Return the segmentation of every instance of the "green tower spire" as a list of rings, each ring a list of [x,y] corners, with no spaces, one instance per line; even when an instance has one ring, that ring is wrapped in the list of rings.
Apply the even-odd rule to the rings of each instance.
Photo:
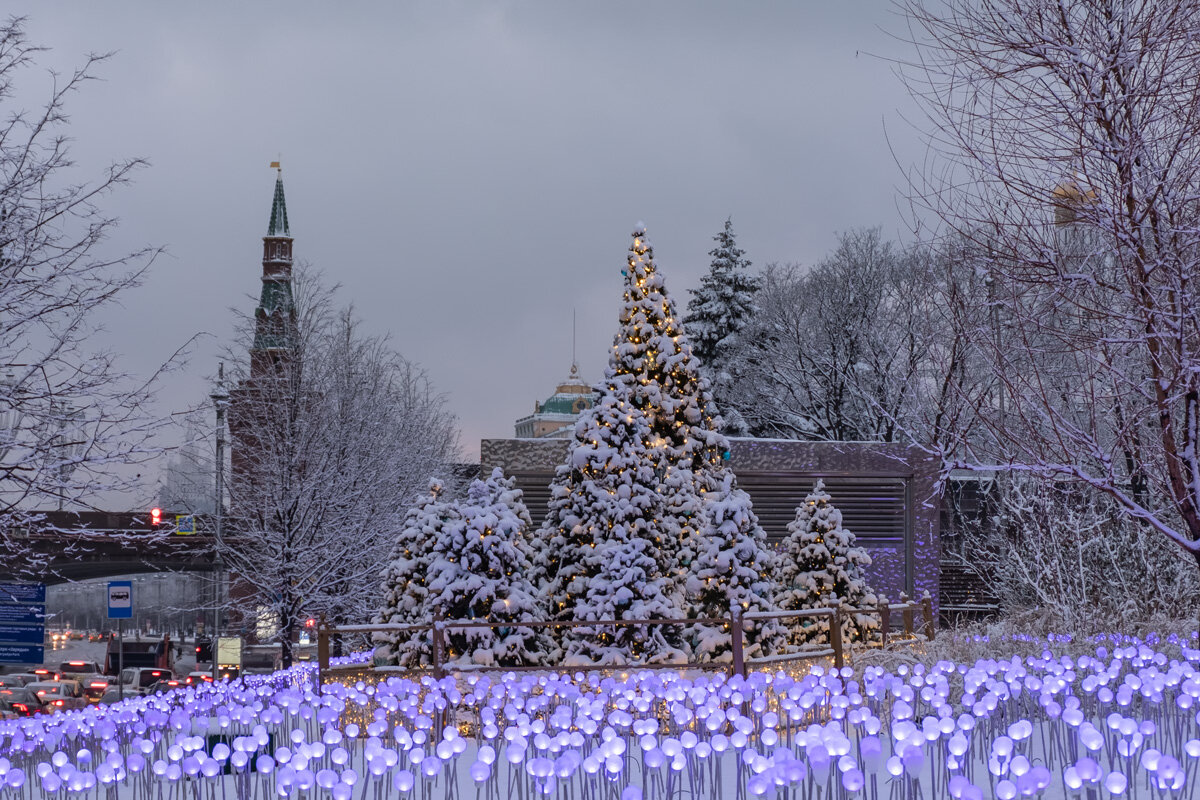
[[[281,168],[276,167],[278,171],[267,237],[290,237]]]

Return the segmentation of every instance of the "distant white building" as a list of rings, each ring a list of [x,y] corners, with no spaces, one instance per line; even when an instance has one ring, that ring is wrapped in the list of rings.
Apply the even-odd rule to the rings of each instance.
[[[574,423],[583,411],[593,406],[597,400],[597,395],[587,383],[580,377],[577,365],[572,364],[568,378],[558,386],[555,393],[543,402],[535,402],[534,413],[515,421],[515,434],[517,438],[567,438],[571,436]]]

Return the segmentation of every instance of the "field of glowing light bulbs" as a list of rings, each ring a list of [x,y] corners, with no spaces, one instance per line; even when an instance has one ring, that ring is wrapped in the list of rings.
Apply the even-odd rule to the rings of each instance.
[[[816,666],[802,675],[751,673],[747,678],[656,670],[623,675],[530,673],[382,679],[318,687],[311,667],[127,700],[116,705],[0,722],[0,793],[5,799],[47,797],[146,800],[313,798],[379,800],[383,797],[608,800],[663,798],[907,798],[1193,797],[1200,754],[1200,650],[1192,639],[1100,637],[1064,656],[1063,640],[1024,638],[1025,655],[1004,659],[835,670]]]

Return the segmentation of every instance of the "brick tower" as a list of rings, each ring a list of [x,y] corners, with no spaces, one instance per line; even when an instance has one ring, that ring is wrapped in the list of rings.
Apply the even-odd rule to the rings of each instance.
[[[296,316],[292,292],[293,239],[290,235],[281,170],[275,163],[278,171],[267,234],[263,238],[262,283],[260,302],[255,312],[255,337],[251,352],[251,381],[276,375],[293,354]]]
[[[289,227],[281,169],[274,163],[277,173],[268,228],[263,240],[263,250],[260,299],[254,313],[254,335],[250,350],[250,369],[247,377],[231,390],[228,417],[230,437],[230,527],[234,531],[270,504],[268,499],[279,483],[276,470],[282,429],[289,417],[289,405],[294,402],[292,383],[299,359],[296,344],[296,310],[293,298],[293,241]],[[253,590],[235,573],[229,587],[230,600],[235,601],[229,611],[228,628],[253,641],[261,611],[248,605]]]

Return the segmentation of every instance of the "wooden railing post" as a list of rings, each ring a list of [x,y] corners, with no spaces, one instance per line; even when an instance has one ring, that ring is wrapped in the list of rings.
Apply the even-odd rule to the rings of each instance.
[[[841,622],[841,606],[840,599],[834,597],[830,618],[830,624],[829,637],[831,646],[834,652],[834,667],[839,670],[844,666],[843,640]]]
[[[890,602],[885,595],[881,595],[879,599],[879,607],[881,626],[881,646],[886,646],[890,630],[890,619],[891,615],[890,606]]]
[[[928,640],[933,641],[935,637],[935,628],[931,594],[926,589],[921,600],[921,604],[924,621],[925,633]]]
[[[912,637],[914,634],[914,619],[913,606],[907,593],[901,593],[901,601],[904,605],[902,615],[905,637]]]
[[[431,631],[432,666],[435,679],[441,679],[444,675],[442,667],[443,657],[443,645],[442,614],[440,609],[434,611],[433,625]]]
[[[739,675],[746,678],[746,670],[744,656],[744,633],[742,611],[738,604],[732,603],[730,613],[730,629],[732,660],[731,669],[732,675]]]
[[[318,667],[317,683],[318,691],[323,684],[324,677],[330,665],[330,657],[329,636],[325,615],[321,614],[319,620],[318,632],[317,633],[318,641],[317,645]]]

